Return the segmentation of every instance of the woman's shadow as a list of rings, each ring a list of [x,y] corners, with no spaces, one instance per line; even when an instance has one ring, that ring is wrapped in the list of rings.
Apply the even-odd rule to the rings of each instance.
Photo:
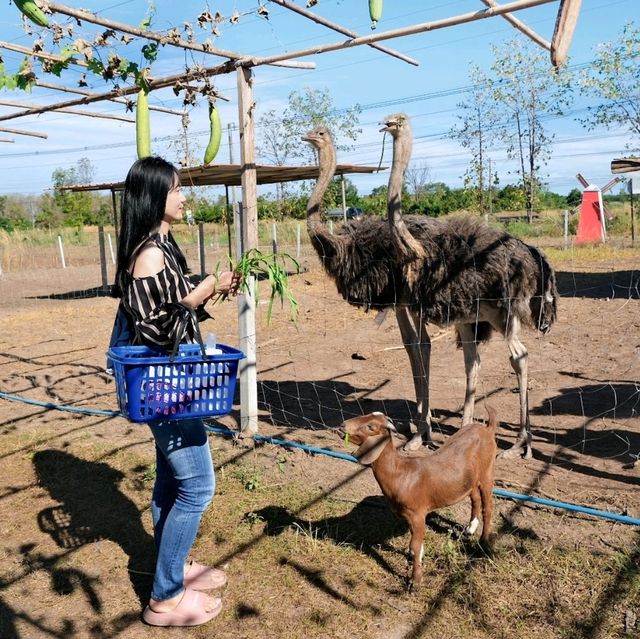
[[[71,550],[99,540],[110,540],[119,545],[128,557],[129,576],[134,590],[142,605],[148,600],[154,567],[155,549],[153,538],[144,529],[138,507],[118,489],[118,484],[126,475],[105,463],[87,461],[60,450],[44,450],[36,453],[32,458],[39,483],[60,505],[44,509],[38,513],[38,523],[42,531],[48,533],[61,548]],[[103,574],[108,575],[112,568],[104,565]],[[52,575],[53,583],[57,582],[56,575]]]

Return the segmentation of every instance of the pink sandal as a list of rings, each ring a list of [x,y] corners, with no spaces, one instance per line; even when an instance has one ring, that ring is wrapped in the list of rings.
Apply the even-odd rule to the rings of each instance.
[[[186,589],[181,600],[175,608],[166,612],[156,612],[147,606],[144,611],[142,617],[146,624],[155,626],[172,627],[198,626],[211,620],[219,614],[222,608],[222,600],[218,598],[212,598],[197,591]]]
[[[184,577],[184,583],[185,587],[195,590],[201,590],[216,589],[224,586],[227,582],[226,573],[220,569],[200,564],[192,560],[188,566],[187,571]]]

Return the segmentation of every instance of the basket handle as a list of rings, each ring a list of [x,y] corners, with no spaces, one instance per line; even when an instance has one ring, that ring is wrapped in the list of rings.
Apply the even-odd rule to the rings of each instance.
[[[175,341],[170,356],[171,362],[176,356],[185,334],[189,322],[193,322],[195,336],[201,350],[203,358],[207,358],[206,350],[195,311],[195,310],[182,303],[176,303],[180,310],[179,324],[177,329]]]

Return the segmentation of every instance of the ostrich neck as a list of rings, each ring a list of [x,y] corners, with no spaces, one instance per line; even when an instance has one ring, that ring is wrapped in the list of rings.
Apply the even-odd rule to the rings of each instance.
[[[319,149],[319,172],[317,181],[307,203],[307,226],[310,233],[316,233],[324,231],[324,226],[321,221],[320,212],[322,201],[325,193],[335,173],[336,165],[336,161],[335,150],[330,146]]]
[[[399,229],[404,224],[401,214],[401,207],[402,189],[404,182],[404,175],[410,160],[412,143],[410,138],[407,139],[401,136],[396,136],[393,142],[393,158],[391,171],[388,186],[388,211],[389,223]]]
[[[394,244],[401,258],[410,260],[423,259],[425,255],[424,247],[412,236],[402,217],[401,201],[404,176],[411,154],[411,132],[407,130],[394,138],[392,167],[388,187],[388,219]],[[414,269],[408,278],[412,283],[417,274]]]

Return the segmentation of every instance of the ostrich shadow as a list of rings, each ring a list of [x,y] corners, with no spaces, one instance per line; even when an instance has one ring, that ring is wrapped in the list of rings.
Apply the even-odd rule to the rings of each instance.
[[[332,430],[346,419],[376,411],[383,412],[391,417],[398,431],[405,436],[410,435],[410,423],[417,419],[417,408],[415,400],[401,399],[373,399],[367,396],[386,384],[386,381],[376,388],[358,387],[346,382],[330,378],[325,380],[300,382],[293,380],[280,381],[263,379],[258,381],[258,408],[269,414],[261,418],[275,426],[314,431]],[[452,434],[458,429],[442,424],[435,426],[444,435]],[[441,418],[457,417],[458,414],[443,410],[437,410]]]
[[[112,297],[111,286],[104,287],[102,286],[98,286],[87,289],[83,289],[58,293],[28,296],[24,299],[66,300],[91,299],[101,297]]]
[[[129,577],[134,590],[142,605],[148,600],[152,576],[154,568],[155,548],[153,538],[144,529],[138,507],[118,489],[118,484],[126,475],[104,463],[83,460],[63,451],[50,449],[36,452],[33,461],[38,482],[59,505],[43,509],[37,516],[40,529],[50,535],[59,547],[72,550],[100,540],[110,540],[120,546],[128,558]],[[55,591],[64,592],[76,583],[87,593],[90,605],[98,611],[101,605],[96,590],[87,588],[92,580],[88,575],[75,574],[79,571],[67,569],[57,569],[51,574]],[[110,571],[105,567],[106,575]]]
[[[403,581],[407,579],[407,573],[399,571],[388,563],[380,551],[388,551],[405,556],[409,561],[408,543],[403,547],[390,543],[392,539],[406,534],[409,528],[406,522],[394,514],[383,496],[366,496],[348,513],[344,515],[314,520],[297,516],[284,507],[272,505],[246,514],[245,519],[254,521],[258,520],[264,522],[264,535],[276,537],[290,528],[314,539],[328,540],[338,545],[349,545],[355,547],[376,562],[382,569]],[[464,526],[435,512],[430,512],[426,518],[427,527],[437,534],[444,535],[453,535],[458,538],[461,544],[462,552],[470,557],[475,555],[478,550],[477,544],[462,535]]]
[[[562,415],[569,415],[582,418],[584,423],[574,428],[565,429],[559,426],[557,431],[552,424],[546,428],[534,428],[534,436],[556,446],[553,458],[534,451],[536,458],[562,465],[583,474],[640,485],[640,478],[627,474],[613,473],[594,468],[579,460],[586,456],[602,459],[618,459],[623,469],[629,467],[640,450],[640,428],[633,428],[633,422],[640,414],[640,382],[626,381],[614,381],[562,388],[559,393],[544,400],[542,404],[531,409],[531,414],[558,417]],[[627,421],[629,428],[623,428],[613,425],[604,430],[589,430],[590,424],[602,418]]]

